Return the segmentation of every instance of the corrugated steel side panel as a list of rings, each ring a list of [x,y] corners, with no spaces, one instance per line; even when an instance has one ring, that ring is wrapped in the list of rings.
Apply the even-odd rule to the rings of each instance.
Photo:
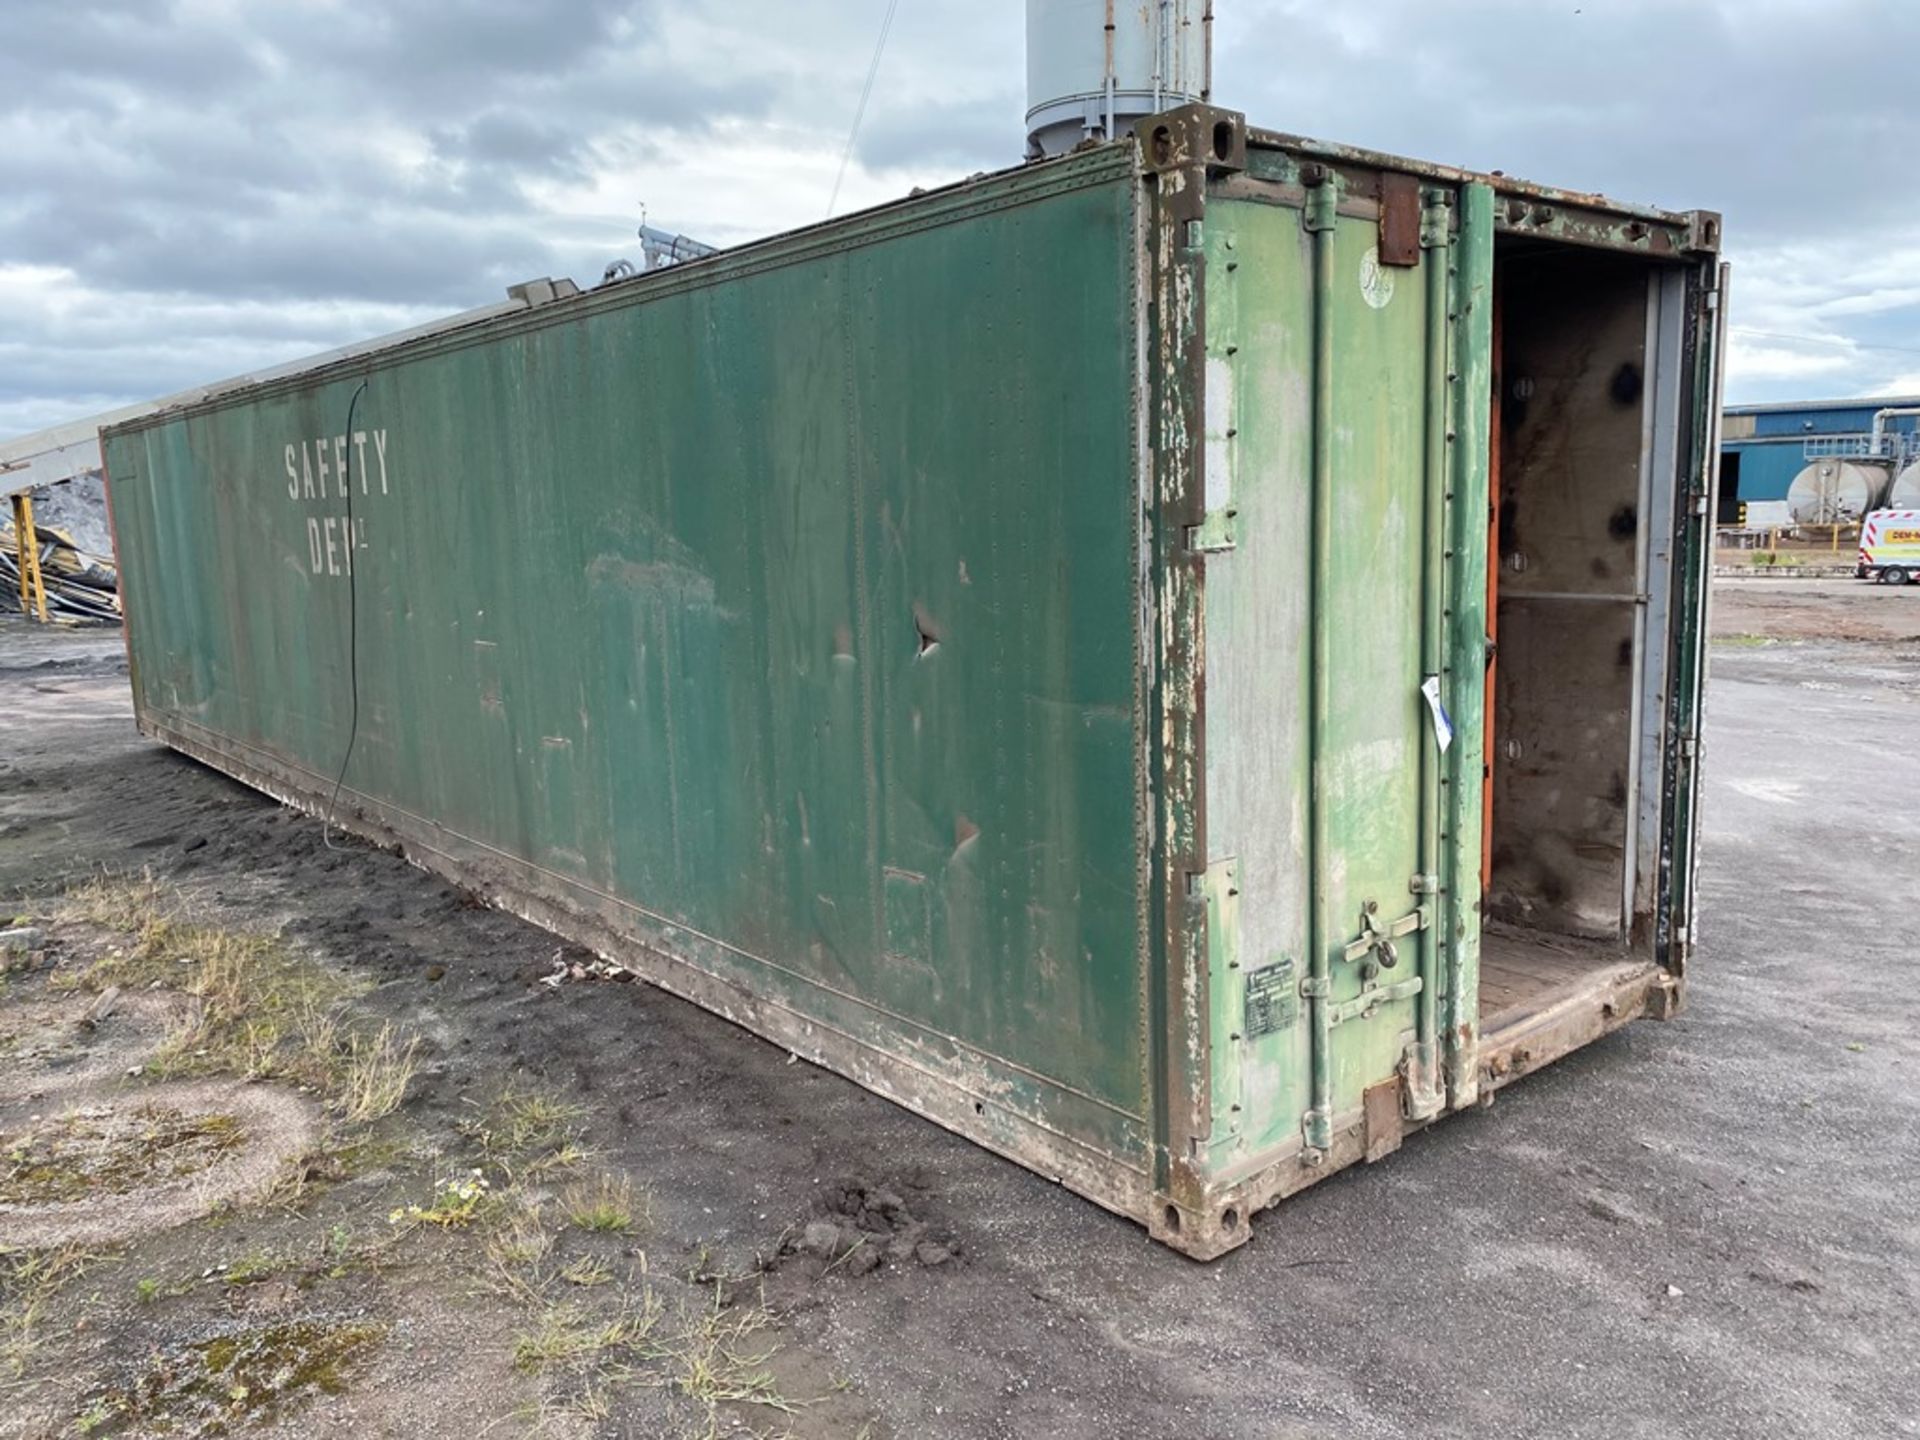
[[[340,799],[423,857],[576,932],[657,947],[665,983],[1136,1214],[1148,1085],[1143,1033],[1145,832],[1135,760],[1141,715],[1137,588],[1138,187],[1128,146],[1008,175],[652,279],[111,433],[107,447],[131,623],[135,693],[145,729],[275,792],[323,806],[359,721]]]

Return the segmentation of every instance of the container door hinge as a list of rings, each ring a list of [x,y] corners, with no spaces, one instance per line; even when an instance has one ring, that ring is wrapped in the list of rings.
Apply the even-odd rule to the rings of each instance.
[[[1445,249],[1454,242],[1454,221],[1451,197],[1446,191],[1435,191],[1430,193],[1421,214],[1419,242],[1422,249],[1431,250]]]
[[[1308,191],[1307,203],[1302,212],[1302,223],[1307,234],[1333,230],[1337,224],[1337,211],[1340,187],[1338,178],[1329,168],[1317,163],[1310,163],[1301,167],[1301,183]]]

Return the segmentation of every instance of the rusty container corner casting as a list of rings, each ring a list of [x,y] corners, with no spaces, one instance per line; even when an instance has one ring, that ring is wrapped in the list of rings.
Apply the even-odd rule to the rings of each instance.
[[[1659,212],[1250,129],[1238,114],[1195,105],[1146,121],[1135,136],[122,425],[105,436],[139,726],[184,753],[307,810],[324,810],[344,759],[343,823],[1132,1219],[1197,1258],[1243,1243],[1252,1213],[1633,1018],[1673,1012],[1692,936],[1696,782],[1723,286],[1717,216]]]

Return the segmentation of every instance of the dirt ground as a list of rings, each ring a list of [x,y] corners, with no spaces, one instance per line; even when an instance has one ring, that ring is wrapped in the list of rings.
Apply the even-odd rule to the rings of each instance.
[[[1889,587],[1849,578],[1828,580],[1739,577],[1717,581],[1712,610],[1712,632],[1717,641],[1758,644],[1786,641],[1855,641],[1920,642],[1920,587]]]
[[[1255,1219],[1252,1244],[1205,1268],[1154,1245],[1135,1227],[649,986],[548,976],[589,958],[385,854],[347,840],[133,734],[118,638],[0,626],[0,904],[44,936],[0,991],[0,1248],[33,1183],[67,1195],[63,1157],[91,1145],[87,1186],[131,1185],[103,1148],[118,1135],[195,1203],[129,1213],[121,1238],[0,1254],[0,1435],[150,1434],[989,1437],[1920,1436],[1913,1335],[1920,1298],[1920,1047],[1887,902],[1920,868],[1920,810],[1885,800],[1920,791],[1920,594],[1839,583],[1742,580],[1719,588],[1707,751],[1702,938],[1682,1018],[1636,1025],[1409,1142],[1385,1164],[1349,1171]],[[219,971],[191,947],[271,935],[289,975],[359,981],[325,1012],[327,1045],[269,1055],[250,1089],[282,1096],[293,1117],[279,1122],[196,1089],[199,1121],[152,1101],[219,1057],[244,1016],[184,1050],[153,1009],[176,962],[218,1019]],[[371,1026],[418,1043],[399,1108],[355,1116],[343,1078]],[[316,1133],[271,1192],[223,1188],[237,1150],[278,1145],[301,1123]],[[322,1023],[311,1005],[288,1010],[300,1038]],[[101,887],[101,872],[153,882]]]

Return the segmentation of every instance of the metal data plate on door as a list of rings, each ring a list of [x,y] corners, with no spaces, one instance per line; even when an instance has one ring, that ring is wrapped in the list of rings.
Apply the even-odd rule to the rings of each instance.
[[[1290,957],[1276,963],[1249,973],[1246,980],[1245,1035],[1251,1040],[1291,1028],[1297,1020],[1299,997],[1295,963]]]

